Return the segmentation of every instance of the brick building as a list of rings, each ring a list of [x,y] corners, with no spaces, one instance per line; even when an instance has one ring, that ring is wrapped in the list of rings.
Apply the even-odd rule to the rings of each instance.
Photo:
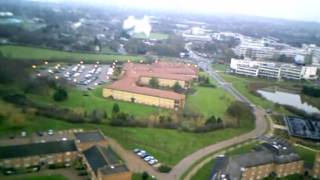
[[[156,89],[148,87],[151,78],[156,78],[158,81],[160,86],[167,87],[171,87],[177,82],[181,87],[185,88],[189,88],[191,86],[191,82],[197,77],[198,70],[195,66],[188,64],[159,62],[158,61],[152,64],[138,64],[128,63],[124,65],[123,71],[123,75],[121,79],[109,85],[103,89],[103,97],[109,97],[120,100],[132,102],[172,109],[177,109],[183,107],[185,102],[185,95],[177,93],[173,91],[160,89]]]
[[[262,179],[272,174],[278,177],[282,177],[287,176],[293,174],[300,174],[304,172],[304,162],[300,159],[299,155],[295,153],[291,147],[287,144],[283,142],[278,142],[274,141],[272,142],[266,142],[260,145],[255,151],[245,154],[238,155],[231,157],[218,157],[215,161],[211,177],[212,180],[220,180],[224,179],[237,180],[255,180]]]
[[[18,145],[8,146],[0,146],[0,167],[5,168],[5,173],[9,174],[14,172],[19,169],[29,168],[34,167],[32,168],[40,169],[40,167],[45,166],[57,164],[68,166],[78,157],[79,153],[75,144],[74,140],[69,140],[67,141],[55,141],[43,143],[35,143]]]

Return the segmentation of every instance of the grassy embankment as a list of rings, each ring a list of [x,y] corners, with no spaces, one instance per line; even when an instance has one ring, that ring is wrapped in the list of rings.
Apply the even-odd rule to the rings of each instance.
[[[11,45],[3,45],[5,46],[0,46],[0,51],[1,51],[4,58],[11,59],[26,60],[24,59],[37,60],[51,60],[72,61],[79,60],[90,61],[94,61],[111,62],[115,60],[124,61],[130,60],[133,61],[138,61],[145,58],[142,56],[137,56],[109,54],[103,54],[85,53],[67,52],[61,51],[42,48],[31,47]]]

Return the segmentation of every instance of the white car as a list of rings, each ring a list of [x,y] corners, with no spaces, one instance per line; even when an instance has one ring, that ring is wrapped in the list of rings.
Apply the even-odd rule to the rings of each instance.
[[[48,130],[48,135],[53,135],[53,130],[51,129]]]
[[[149,161],[154,159],[154,157],[152,156],[148,156],[143,159],[148,162]]]
[[[158,160],[156,159],[152,159],[148,161],[149,166],[150,165],[154,165],[158,163]]]

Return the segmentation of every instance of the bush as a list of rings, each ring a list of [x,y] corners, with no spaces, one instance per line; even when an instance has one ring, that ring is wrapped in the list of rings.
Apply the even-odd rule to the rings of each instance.
[[[88,172],[86,171],[80,171],[79,173],[78,171],[78,176],[87,176],[88,174]]]
[[[68,94],[66,90],[61,88],[59,88],[54,92],[53,97],[53,99],[56,101],[63,101],[67,99],[68,98]]]
[[[158,169],[159,171],[163,173],[167,173],[171,171],[172,168],[169,166],[165,165],[161,165]]]
[[[320,88],[309,86],[303,86],[302,91],[303,94],[313,97],[320,97]]]

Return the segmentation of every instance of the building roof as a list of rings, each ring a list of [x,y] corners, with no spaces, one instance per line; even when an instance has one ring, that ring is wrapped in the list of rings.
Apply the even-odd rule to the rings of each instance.
[[[36,143],[19,145],[9,146],[0,146],[0,159],[6,159],[13,158],[26,157],[40,155],[53,154],[67,152],[77,151],[77,149],[74,140],[69,140],[67,141],[57,141],[42,143]]]
[[[84,151],[83,153],[90,166],[92,170],[96,173],[100,171],[104,174],[110,174],[124,172],[129,171],[127,167],[123,164],[121,160],[113,151],[110,147],[107,148],[102,146],[96,145]]]
[[[80,140],[80,142],[97,142],[105,140],[105,139],[102,134],[98,131],[89,131],[85,132],[75,133],[75,136],[77,140]]]
[[[185,95],[177,93],[172,91],[155,89],[147,87],[142,87],[137,85],[139,78],[145,76],[150,77],[154,77],[167,79],[178,80],[190,81],[197,76],[197,70],[195,66],[179,63],[156,62],[152,64],[139,64],[127,63],[124,65],[124,69],[125,73],[121,79],[107,86],[107,88],[117,90],[152,96],[170,99],[177,100],[185,99]]]

